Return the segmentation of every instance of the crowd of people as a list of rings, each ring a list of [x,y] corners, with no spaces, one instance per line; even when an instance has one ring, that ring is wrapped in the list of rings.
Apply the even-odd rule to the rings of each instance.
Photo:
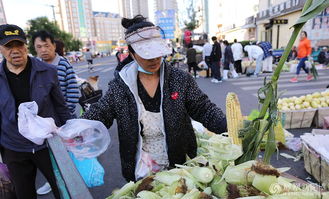
[[[231,45],[227,40],[220,40],[219,42],[216,36],[211,37],[212,43],[206,42],[202,48],[202,59],[200,64],[197,63],[197,52],[192,40],[187,46],[186,55],[189,74],[193,68],[193,77],[199,78],[198,71],[202,70],[206,70],[206,78],[212,77],[211,83],[219,83],[228,79],[229,78],[237,78],[244,74],[253,77],[257,77],[262,73],[273,73],[273,49],[271,43],[267,41],[259,41],[244,46],[235,39]],[[298,82],[298,78],[302,68],[307,75],[306,80],[309,81],[314,79],[310,69],[306,65],[307,61],[312,59],[311,54],[312,53],[311,42],[307,38],[307,33],[303,30],[300,35],[300,39],[298,47],[294,46],[293,47],[288,57],[287,61],[295,60],[299,60],[296,71],[296,76],[289,80],[293,83]],[[318,56],[317,62],[326,66],[329,64],[329,53],[327,47],[322,47],[321,51]],[[249,61],[247,67],[242,67],[242,60]],[[207,66],[202,68],[197,66],[201,64]]]
[[[256,63],[256,67],[251,74],[255,77],[257,77],[261,71],[272,73],[272,64],[273,60],[272,53],[272,47],[270,42],[258,42],[254,45],[247,45],[243,48],[242,44],[235,39],[232,45],[226,40],[222,40],[218,41],[217,37],[213,36],[211,39],[213,44],[207,42],[203,45],[202,52],[202,63],[207,67],[203,67],[206,71],[206,78],[212,77],[211,82],[215,83],[219,83],[226,80],[231,77],[236,78],[247,72],[242,70],[242,60],[244,56],[244,50],[248,55],[251,64],[254,60]],[[198,67],[198,63],[196,61],[197,52],[193,45],[193,41],[191,41],[187,47],[186,55],[188,67],[188,72],[191,72],[192,68],[194,73],[193,75],[196,79],[198,76],[197,71],[202,70],[202,69]]]

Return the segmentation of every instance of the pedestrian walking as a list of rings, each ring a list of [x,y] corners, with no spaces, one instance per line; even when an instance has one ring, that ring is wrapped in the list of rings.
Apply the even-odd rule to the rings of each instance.
[[[259,46],[255,45],[246,45],[244,48],[244,49],[248,54],[249,61],[254,62],[252,61],[256,60],[256,68],[253,76],[255,77],[259,77],[258,76],[261,71],[262,67],[262,62],[264,54],[262,49]]]
[[[0,130],[1,136],[0,145],[2,149],[1,153],[4,162],[8,167],[12,181],[14,185],[17,199],[37,199],[35,184],[37,170],[38,168],[50,184],[56,199],[60,199],[60,194],[57,185],[51,162],[48,148],[46,142],[41,145],[37,145],[27,139],[19,133],[17,118],[18,108],[21,103],[35,101],[38,106],[38,116],[45,117],[50,117],[54,119],[57,126],[64,125],[67,120],[71,119],[71,115],[66,105],[58,80],[56,67],[28,56],[28,50],[26,44],[26,36],[22,29],[15,25],[5,24],[0,26],[0,51],[4,58],[0,66],[0,91],[1,95],[0,106]]]
[[[211,70],[211,63],[212,65],[210,57],[212,50],[212,46],[208,41],[204,44],[203,49],[202,55],[203,57],[203,62],[204,60],[207,66],[208,66],[206,72],[206,78],[213,77],[213,72]]]
[[[257,42],[258,46],[262,48],[264,54],[263,59],[263,73],[272,73],[273,71],[272,67],[273,61],[273,56],[272,51],[273,51],[271,43],[267,41],[262,41],[264,42]]]
[[[197,146],[195,134],[191,122],[191,118],[202,123],[209,130],[216,133],[226,132],[226,119],[221,109],[217,108],[201,90],[191,75],[170,65],[162,57],[169,54],[171,50],[161,36],[160,29],[141,15],[137,15],[132,19],[122,18],[122,26],[126,28],[125,37],[130,55],[134,60],[122,68],[117,78],[110,81],[108,91],[105,96],[95,103],[83,114],[82,118],[101,121],[109,128],[113,125],[113,119],[117,120],[122,171],[123,175],[127,181],[136,181],[150,174],[185,162],[187,156],[191,158],[195,157]],[[144,164],[151,161],[150,165]]]
[[[234,39],[234,42],[231,46],[232,51],[234,60],[234,67],[237,73],[241,75],[242,73],[242,66],[241,64],[243,56],[243,48],[241,44],[242,43],[237,42],[237,39]]]
[[[222,56],[221,46],[219,42],[217,41],[217,37],[213,35],[212,40],[213,41],[212,50],[209,58],[211,63],[210,65],[213,76],[213,79],[210,81],[214,83],[218,83],[222,82],[221,74],[220,69],[220,64]]]
[[[87,48],[85,54],[84,52],[85,56],[86,61],[87,59],[88,68],[89,72],[92,72],[94,70],[93,63],[93,56],[91,52],[90,53],[90,49]]]
[[[193,47],[193,43],[189,43],[188,46],[188,48],[186,54],[188,68],[188,72],[191,73],[192,68],[194,73],[193,77],[198,79],[199,75],[197,75],[197,72],[198,66],[196,62],[196,53],[197,53],[195,49]]]
[[[32,35],[32,42],[38,58],[47,63],[56,66],[58,78],[63,96],[73,118],[76,118],[76,106],[79,101],[80,94],[79,93],[79,89],[76,78],[76,75],[70,63],[63,57],[58,54],[56,50],[60,53],[63,53],[64,43],[56,42],[52,34],[44,30],[42,30],[37,32]],[[40,187],[37,191],[38,195],[43,195],[48,193],[51,191],[51,187],[49,183],[45,183],[44,185]]]
[[[224,39],[223,44],[225,45],[224,54],[224,61],[223,80],[227,80],[228,78],[228,73],[231,72],[233,78],[238,78],[238,75],[236,71],[235,72],[234,64],[234,60],[232,51],[231,47],[226,39],[225,41]]]
[[[294,83],[298,82],[298,78],[300,73],[301,68],[302,69],[304,70],[307,75],[308,73],[306,80],[309,81],[313,79],[313,75],[311,73],[310,75],[310,70],[307,68],[305,63],[308,59],[308,58],[311,54],[312,51],[311,44],[310,40],[308,40],[306,31],[302,31],[300,35],[300,42],[298,46],[298,50],[297,57],[299,59],[299,63],[298,63],[296,72],[296,76],[291,79],[290,78],[290,82]]]

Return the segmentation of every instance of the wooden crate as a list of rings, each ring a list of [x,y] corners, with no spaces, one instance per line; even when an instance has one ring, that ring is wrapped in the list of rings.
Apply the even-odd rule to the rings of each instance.
[[[324,107],[316,109],[318,110],[317,113],[314,118],[314,122],[316,126],[317,127],[318,127],[322,128],[324,123],[324,117],[329,116],[329,107]]]
[[[310,127],[314,118],[315,114],[317,110],[315,109],[307,109],[303,110],[285,111],[282,111],[279,113],[281,118],[282,118],[283,123],[283,127],[286,129],[299,128],[306,128]]]

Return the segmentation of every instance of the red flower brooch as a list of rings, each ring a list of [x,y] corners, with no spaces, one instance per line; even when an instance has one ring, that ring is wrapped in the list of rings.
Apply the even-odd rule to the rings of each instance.
[[[177,100],[179,96],[178,92],[173,92],[171,95],[171,99],[176,100]]]

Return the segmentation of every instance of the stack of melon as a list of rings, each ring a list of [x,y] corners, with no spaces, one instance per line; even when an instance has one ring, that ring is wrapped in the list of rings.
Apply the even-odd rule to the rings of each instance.
[[[294,96],[289,98],[280,98],[278,101],[278,109],[281,111],[301,110],[304,109],[314,109],[324,107],[328,107],[329,105],[329,91],[326,91],[322,92],[316,92],[312,94],[309,94],[298,97]]]

